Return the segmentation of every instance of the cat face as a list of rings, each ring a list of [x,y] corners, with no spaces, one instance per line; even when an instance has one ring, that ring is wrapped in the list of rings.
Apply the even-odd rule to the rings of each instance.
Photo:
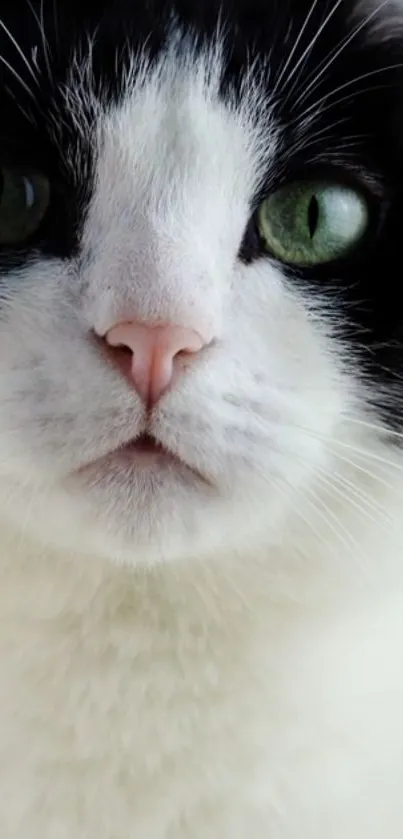
[[[399,376],[402,332],[395,264],[400,254],[400,198],[403,170],[400,98],[403,87],[398,45],[384,39],[385,12],[364,5],[355,19],[346,16],[351,3],[255,2],[196,7],[191,3],[117,3],[38,3],[6,12],[0,22],[0,160],[2,179],[0,221],[0,494],[3,513],[28,530],[39,528],[46,538],[135,562],[150,562],[275,542],[304,497],[344,463],[335,449],[356,438],[358,424],[375,413],[385,433],[399,422]],[[106,337],[115,326],[129,322],[153,329],[169,324],[202,336],[198,352],[175,354],[175,377],[150,405],[130,377],[130,349],[113,347]]]

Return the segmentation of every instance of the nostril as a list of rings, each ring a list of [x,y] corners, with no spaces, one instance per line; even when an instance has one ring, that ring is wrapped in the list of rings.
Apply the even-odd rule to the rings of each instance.
[[[188,370],[192,363],[196,352],[188,349],[180,349],[173,358],[175,367],[181,370]]]
[[[133,354],[130,349],[124,346],[118,346],[116,347],[110,347],[109,352],[110,356],[114,358],[115,362],[119,364],[127,364],[131,367]]]
[[[127,380],[132,385],[132,374],[133,352],[127,347],[123,345],[114,347],[106,343],[104,340],[97,337],[97,344],[101,351],[105,359],[109,365],[115,367]]]

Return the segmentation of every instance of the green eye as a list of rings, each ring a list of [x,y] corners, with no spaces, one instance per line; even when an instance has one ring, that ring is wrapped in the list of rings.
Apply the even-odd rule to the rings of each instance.
[[[262,203],[258,215],[258,224],[260,235],[271,254],[281,261],[304,267],[322,264],[342,258],[361,241],[368,229],[369,221],[369,207],[363,196],[352,188],[331,183],[311,181],[297,183],[283,187]]]
[[[19,244],[31,237],[39,227],[49,206],[50,194],[50,186],[48,180],[39,173],[25,172],[16,169],[0,167],[0,247]]]

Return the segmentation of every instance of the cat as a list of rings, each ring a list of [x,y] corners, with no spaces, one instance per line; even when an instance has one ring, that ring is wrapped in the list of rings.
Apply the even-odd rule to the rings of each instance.
[[[3,0],[0,19],[0,835],[4,839],[400,839],[403,835],[403,323],[401,293],[403,170],[403,6],[388,0]]]

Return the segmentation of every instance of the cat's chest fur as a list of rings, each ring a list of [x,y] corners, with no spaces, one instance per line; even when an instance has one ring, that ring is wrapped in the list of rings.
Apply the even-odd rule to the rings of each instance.
[[[258,570],[252,564],[249,586],[246,573],[229,581],[225,574],[163,572],[151,576],[37,554],[17,556],[1,558],[1,596],[0,771],[4,796],[0,812],[1,835],[10,839],[73,839],[205,839],[241,839],[252,834],[257,839],[323,839],[399,838],[403,807],[399,790],[403,776],[403,732],[398,723],[403,694],[400,645],[393,640],[403,632],[403,617],[394,592],[379,591],[377,597],[352,595],[334,609],[274,604],[260,587]]]

